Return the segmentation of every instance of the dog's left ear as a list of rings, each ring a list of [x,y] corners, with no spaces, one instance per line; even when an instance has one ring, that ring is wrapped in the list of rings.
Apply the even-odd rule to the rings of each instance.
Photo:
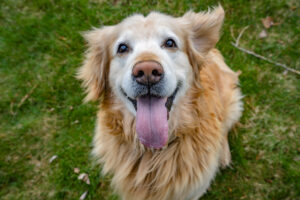
[[[214,48],[215,44],[218,43],[220,30],[222,26],[224,18],[224,10],[220,4],[217,8],[216,6],[212,11],[195,13],[193,12],[189,12],[185,14],[182,18],[185,22],[187,24],[189,24],[190,34],[189,38],[194,48],[203,55],[207,53],[210,49]]]

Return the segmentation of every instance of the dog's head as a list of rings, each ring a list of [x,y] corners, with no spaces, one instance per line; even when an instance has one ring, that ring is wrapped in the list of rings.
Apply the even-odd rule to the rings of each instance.
[[[202,13],[189,12],[182,17],[177,18],[154,12],[145,17],[141,15],[134,15],[127,18],[117,25],[104,27],[99,29],[95,29],[85,34],[89,47],[84,65],[79,70],[78,77],[83,80],[83,84],[87,90],[87,95],[86,100],[94,100],[98,99],[106,92],[110,91],[125,104],[127,109],[136,117],[136,130],[139,140],[147,147],[158,149],[163,147],[168,142],[168,119],[172,112],[173,105],[181,98],[183,98],[190,86],[199,76],[199,72],[201,65],[210,49],[214,47],[219,38],[219,31],[223,22],[224,14],[223,8],[219,6],[210,12]]]

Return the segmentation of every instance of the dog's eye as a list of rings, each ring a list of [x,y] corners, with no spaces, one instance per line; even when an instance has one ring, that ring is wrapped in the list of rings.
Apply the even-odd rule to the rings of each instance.
[[[123,43],[121,43],[118,47],[117,53],[123,54],[124,53],[129,51],[129,47],[125,44]]]
[[[176,48],[177,46],[174,40],[172,39],[167,39],[164,44],[163,46],[167,48]]]

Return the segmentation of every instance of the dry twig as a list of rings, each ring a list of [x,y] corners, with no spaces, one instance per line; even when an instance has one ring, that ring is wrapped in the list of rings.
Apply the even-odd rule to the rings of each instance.
[[[12,115],[16,115],[17,113],[13,111],[14,103],[15,102],[11,102],[10,105],[10,114]]]
[[[258,54],[254,52],[239,46],[239,41],[242,36],[244,32],[248,27],[247,25],[246,27],[244,27],[238,36],[238,38],[236,39],[233,37],[235,41],[236,42],[231,42],[232,45],[241,51],[248,54],[255,56],[257,58],[264,60],[277,66],[278,66],[282,67],[288,71],[295,73],[299,75],[300,75],[300,72],[294,69],[289,67],[284,64],[277,62],[274,61],[270,59]]]
[[[300,75],[300,72],[287,66],[284,64],[273,61],[265,57],[254,52],[241,47],[236,45],[236,44],[232,42],[231,44],[238,49],[244,52],[245,53],[249,54],[266,61],[271,63],[277,66],[283,67],[285,69],[289,71],[297,74]]]
[[[36,88],[38,84],[36,84],[35,86],[34,84],[34,88],[33,86],[30,91],[23,97],[17,106],[19,109],[29,97],[33,92]]]
[[[248,29],[249,26],[245,26],[247,27],[244,27],[238,36],[235,42],[235,45],[238,46],[239,45],[239,41],[246,29]]]

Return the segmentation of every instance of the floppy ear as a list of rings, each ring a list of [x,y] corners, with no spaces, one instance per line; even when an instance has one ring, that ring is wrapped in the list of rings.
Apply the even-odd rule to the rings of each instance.
[[[195,13],[193,12],[189,12],[184,15],[183,18],[189,25],[189,29],[191,29],[190,35],[190,39],[192,44],[195,49],[203,55],[204,54],[205,55],[209,50],[213,48],[218,41],[219,39],[219,33],[223,23],[224,15],[224,11],[221,5],[213,9],[212,11]]]
[[[95,100],[99,99],[106,89],[108,83],[109,59],[109,43],[111,36],[111,27],[106,27],[99,29],[94,29],[91,31],[84,33],[83,36],[86,40],[88,44],[88,49],[86,53],[85,58],[83,65],[79,69],[77,73],[77,78],[83,81],[83,87],[85,88],[87,95],[85,98],[85,101]]]

